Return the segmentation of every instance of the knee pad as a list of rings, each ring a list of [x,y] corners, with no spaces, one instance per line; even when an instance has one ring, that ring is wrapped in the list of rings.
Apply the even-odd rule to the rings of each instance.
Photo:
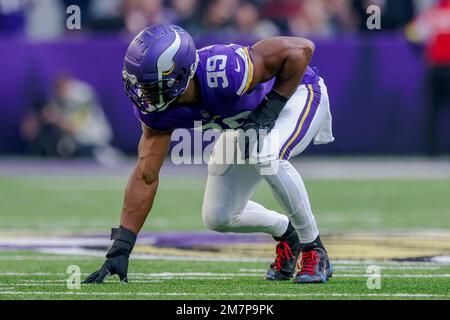
[[[214,205],[210,205],[205,202],[202,207],[202,217],[203,223],[206,228],[210,230],[216,231],[223,232],[228,228],[230,221],[229,216],[230,216],[228,212],[225,211],[228,209],[222,206]]]

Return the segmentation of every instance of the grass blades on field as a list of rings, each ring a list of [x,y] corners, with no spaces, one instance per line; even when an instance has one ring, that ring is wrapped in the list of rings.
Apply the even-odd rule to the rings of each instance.
[[[0,251],[0,299],[369,299],[450,299],[450,264],[376,262],[381,268],[381,290],[371,290],[367,288],[369,262],[335,262],[335,276],[325,285],[296,285],[290,282],[274,283],[262,280],[269,263],[251,262],[226,262],[143,260],[131,259],[129,273],[130,285],[120,285],[114,277],[104,285],[83,286],[78,290],[69,290],[66,285],[68,265],[79,265],[84,277],[102,264],[103,258],[63,255],[52,255],[36,252]],[[306,182],[317,221],[322,231],[346,233],[360,230],[372,232],[396,230],[408,231],[434,229],[450,230],[450,180],[311,180]],[[0,234],[22,235],[39,233],[44,236],[52,234],[106,233],[118,224],[126,178],[100,177],[62,177],[0,178]],[[201,208],[205,183],[204,178],[176,177],[163,177],[151,216],[144,227],[144,231],[204,231],[201,218]],[[262,182],[253,198],[269,208],[281,211],[268,186]]]
[[[359,230],[420,229],[433,228],[446,229],[450,228],[450,180],[378,180],[374,181],[354,180],[316,180],[306,182],[315,215],[321,229],[331,231]],[[0,232],[16,231],[71,232],[104,232],[118,223],[123,197],[123,192],[126,182],[126,178],[90,177],[71,177],[37,178],[32,179],[22,178],[0,178]],[[163,177],[161,181],[159,191],[150,218],[144,227],[144,231],[195,231],[204,230],[201,219],[201,208],[205,183],[205,179],[184,177],[179,179]],[[253,199],[272,209],[282,211],[273,197],[270,189],[265,183],[261,183]]]
[[[132,260],[129,271],[130,284],[126,285],[120,284],[116,276],[109,278],[105,285],[82,285],[80,289],[67,289],[66,282],[68,276],[66,272],[68,265],[76,265],[80,267],[83,278],[98,267],[104,259],[49,255],[21,252],[5,252],[0,255],[0,299],[220,299],[450,299],[449,279],[450,275],[450,266],[430,263],[377,263],[381,268],[381,289],[368,289],[367,284],[368,279],[367,268],[370,263],[358,263],[336,262],[334,276],[327,284],[313,285],[299,285],[288,282],[269,282],[263,280],[267,263],[171,261],[154,261]]]

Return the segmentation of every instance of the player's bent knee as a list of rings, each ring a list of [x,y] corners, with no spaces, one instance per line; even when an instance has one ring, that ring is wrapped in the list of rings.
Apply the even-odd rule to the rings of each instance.
[[[224,232],[228,231],[230,220],[228,215],[224,214],[224,208],[217,206],[204,203],[202,209],[202,218],[204,226],[208,229],[213,231]]]

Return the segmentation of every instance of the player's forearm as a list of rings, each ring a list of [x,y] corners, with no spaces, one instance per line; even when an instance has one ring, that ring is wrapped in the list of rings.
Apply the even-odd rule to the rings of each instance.
[[[157,176],[147,177],[141,174],[138,169],[135,169],[128,182],[125,193],[121,219],[121,224],[123,227],[132,231],[136,234],[138,234],[142,227],[152,207],[158,185],[159,180]]]
[[[170,142],[170,133],[161,133],[154,131],[147,127],[143,126],[143,133],[139,144],[138,153],[138,160],[135,168],[129,179],[125,192],[124,203],[122,211],[121,223],[122,227],[132,231],[136,234],[140,231],[152,207],[156,192],[159,180],[159,172],[161,168],[168,150]]]

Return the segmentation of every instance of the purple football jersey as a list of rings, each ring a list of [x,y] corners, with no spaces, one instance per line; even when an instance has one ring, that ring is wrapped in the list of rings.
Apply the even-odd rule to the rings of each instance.
[[[275,78],[257,85],[253,90],[248,91],[253,75],[253,63],[248,47],[232,44],[228,45],[214,45],[198,50],[199,60],[196,76],[200,87],[201,101],[198,106],[173,104],[163,111],[144,114],[134,106],[134,113],[139,120],[147,126],[159,131],[169,131],[179,128],[194,128],[194,121],[201,122],[204,129],[216,129],[221,130],[238,128],[249,113],[257,107],[272,88]],[[319,77],[316,69],[308,66],[301,84],[318,83]]]

